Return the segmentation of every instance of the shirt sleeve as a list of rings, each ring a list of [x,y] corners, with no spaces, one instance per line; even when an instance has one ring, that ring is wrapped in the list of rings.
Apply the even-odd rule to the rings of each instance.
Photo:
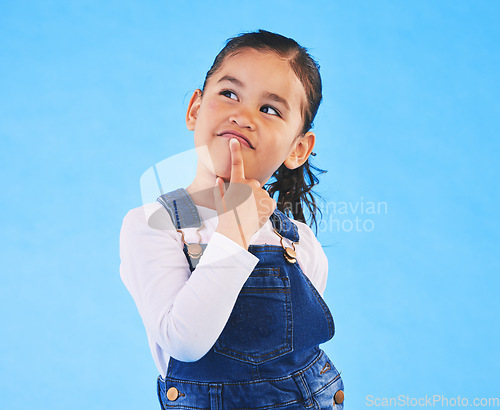
[[[307,276],[322,297],[326,288],[328,273],[328,259],[320,243],[309,226],[302,222],[293,220],[299,230],[300,241],[296,251],[300,261],[301,268],[306,276]]]
[[[198,360],[208,352],[221,333],[230,315],[242,286],[255,267],[259,259],[235,242],[218,232],[214,232],[195,270],[191,273],[182,246],[181,235],[173,229],[157,229],[149,226],[143,206],[129,211],[124,218],[120,234],[120,277],[134,299],[149,336],[168,354],[178,360],[189,362]]]
[[[328,274],[328,260],[324,251],[318,241],[317,243],[319,246],[317,253],[317,259],[318,263],[315,270],[313,284],[314,282],[318,291],[321,295],[323,297],[327,282]]]

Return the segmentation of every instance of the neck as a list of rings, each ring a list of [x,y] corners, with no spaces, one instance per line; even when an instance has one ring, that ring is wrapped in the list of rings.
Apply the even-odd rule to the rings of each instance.
[[[199,162],[197,168],[197,173],[194,180],[186,189],[191,198],[195,205],[202,206],[212,209],[216,209],[215,205],[215,201],[213,193],[213,189],[215,188],[216,175],[203,169]]]
[[[195,205],[201,206],[216,210],[214,195],[213,191],[215,187],[215,183],[217,176],[212,172],[208,170],[198,161],[196,175],[193,181],[186,189]],[[226,191],[230,182],[225,182]],[[262,188],[264,183],[260,182]],[[269,176],[266,181],[271,177]]]

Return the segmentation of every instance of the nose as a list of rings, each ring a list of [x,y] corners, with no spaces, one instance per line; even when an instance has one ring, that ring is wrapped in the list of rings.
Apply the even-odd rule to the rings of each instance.
[[[234,110],[231,114],[229,118],[230,123],[234,124],[242,128],[246,128],[250,130],[254,130],[255,126],[254,120],[252,115],[249,109],[244,107],[240,106]]]

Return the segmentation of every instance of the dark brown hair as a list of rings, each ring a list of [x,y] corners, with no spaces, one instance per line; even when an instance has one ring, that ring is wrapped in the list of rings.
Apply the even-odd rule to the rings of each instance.
[[[203,86],[204,91],[208,79],[220,68],[225,58],[234,54],[245,47],[265,52],[273,52],[288,60],[292,69],[302,84],[306,93],[307,105],[301,110],[304,123],[301,133],[297,138],[303,135],[312,128],[314,119],[322,99],[322,85],[318,64],[309,54],[306,49],[290,38],[274,33],[262,30],[245,33],[229,39],[224,47],[216,57],[212,66],[207,73]],[[322,212],[317,206],[313,194],[320,196],[312,191],[312,187],[320,182],[311,169],[325,174],[326,171],[313,166],[309,158],[303,165],[295,169],[288,169],[283,163],[272,175],[275,181],[264,186],[272,198],[277,191],[278,193],[277,208],[288,216],[292,215],[294,219],[305,223],[305,221],[302,202],[305,204],[311,216],[310,227],[314,223],[317,231],[316,211]]]

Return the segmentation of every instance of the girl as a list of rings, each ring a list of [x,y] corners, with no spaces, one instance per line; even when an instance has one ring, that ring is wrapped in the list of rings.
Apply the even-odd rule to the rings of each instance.
[[[202,90],[196,90],[190,100],[186,117],[187,128],[193,131],[198,160],[196,177],[190,186],[160,196],[157,202],[133,209],[124,218],[120,239],[121,277],[137,306],[145,326],[152,354],[160,374],[157,381],[158,397],[162,408],[245,409],[343,409],[343,382],[337,370],[319,345],[333,338],[334,325],[331,313],[321,296],[326,286],[327,260],[322,248],[304,219],[302,201],[308,206],[314,220],[315,202],[305,178],[317,182],[308,160],[315,143],[315,135],[310,129],[322,97],[318,66],[306,51],[293,40],[273,33],[260,30],[230,39],[208,72]],[[272,176],[277,181],[262,189]],[[271,197],[279,190],[278,205]]]

